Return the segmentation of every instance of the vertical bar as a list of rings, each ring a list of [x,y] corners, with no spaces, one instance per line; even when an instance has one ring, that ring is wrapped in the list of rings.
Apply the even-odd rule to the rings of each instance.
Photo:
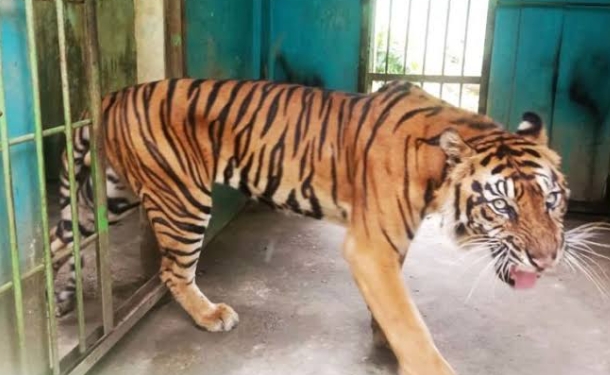
[[[461,71],[461,77],[464,76],[466,52],[467,46],[467,41],[469,26],[469,21],[471,6],[471,0],[468,0],[467,5],[466,20],[464,36],[464,42],[462,54]],[[461,107],[462,103],[463,83],[460,83],[458,106]]]
[[[385,67],[384,70],[385,74],[388,74],[389,56],[390,50],[391,34],[392,12],[393,4],[393,0],[390,0],[389,6],[388,17],[388,31],[386,45]]]
[[[253,25],[252,38],[252,77],[255,79],[260,79],[262,74],[261,68],[262,64],[262,35],[263,31],[262,27],[263,7],[262,0],[253,0],[253,10],[252,21]]]
[[[76,280],[76,293],[78,324],[79,348],[82,353],[86,350],[86,337],[84,315],[84,309],[81,260],[80,253],[80,233],[78,219],[78,210],[73,149],[73,127],[71,115],[68,70],[67,64],[66,45],[65,26],[64,5],[62,0],[55,0],[55,5],[57,17],[61,83],[62,81],[62,91],[66,144],[66,150],[68,161],[68,169],[70,193],[70,206],[72,218],[73,238],[73,252]]]
[[[185,67],[184,66],[184,29],[183,24],[184,4],[184,0],[165,0],[165,23],[166,27],[165,42],[165,53],[166,77],[171,78],[176,78],[184,76]]]
[[[364,93],[370,91],[370,81],[368,75],[369,71],[369,67],[375,65],[371,65],[371,50],[373,33],[371,31],[372,23],[372,17],[371,19],[372,12],[371,3],[375,3],[375,0],[361,0],[361,10],[362,18],[361,22],[360,45],[360,53],[358,71],[359,69],[358,78],[358,91]]]
[[[489,0],[486,24],[486,32],[484,44],[483,64],[482,68],[480,89],[479,93],[479,113],[486,113],[487,109],[491,63],[491,58],[495,29],[495,19],[497,3],[497,0]]]
[[[408,74],[407,67],[407,62],[408,64],[407,57],[409,41],[409,30],[411,18],[412,2],[414,0],[409,0],[408,7],[408,11],[406,29],[405,41],[404,56],[403,65],[404,71],[403,69],[403,74]]]
[[[26,356],[25,330],[23,298],[21,279],[19,252],[17,241],[17,237],[12,179],[8,133],[8,127],[6,116],[1,113],[5,107],[2,61],[1,51],[0,53],[0,142],[4,182],[5,198],[6,202],[11,262],[12,278],[14,298],[17,338],[18,343],[20,371],[25,374],[27,365]]]
[[[49,363],[53,375],[58,375],[60,371],[58,346],[57,331],[57,323],[55,314],[54,285],[54,280],[51,249],[50,249],[49,226],[46,179],[45,172],[45,164],[43,142],[43,132],[41,120],[39,88],[37,50],[36,45],[34,23],[34,12],[32,0],[26,0],[25,2],[29,59],[33,92],[34,118],[35,132],[34,137],[38,170],[39,196],[42,208],[41,217],[41,224],[44,256],[45,276],[47,296],[47,316],[49,347]]]
[[[426,19],[426,27],[424,43],[423,60],[422,71],[422,75],[426,75],[427,50],[428,44],[429,29],[430,23],[430,17],[432,4],[432,0],[428,0],[427,4],[428,4],[427,14]]]
[[[441,76],[445,76],[446,58],[447,41],[448,37],[449,25],[451,5],[451,0],[448,0],[447,4],[447,8],[445,22],[445,31],[443,47],[443,54],[441,72]],[[440,93],[441,99],[443,96],[443,92],[444,84],[442,81],[440,84]]]
[[[109,334],[114,327],[114,315],[112,299],[112,279],[110,271],[108,225],[106,202],[106,182],[104,144],[104,131],[101,121],[101,92],[99,66],[99,48],[96,9],[95,0],[85,0],[84,9],[85,14],[86,40],[85,52],[86,64],[86,69],[89,85],[89,97],[90,115],[92,120],[91,131],[91,149],[92,173],[94,180],[94,195],[96,229],[98,236],[96,241],[97,249],[97,259],[98,281],[102,304],[104,334]]]

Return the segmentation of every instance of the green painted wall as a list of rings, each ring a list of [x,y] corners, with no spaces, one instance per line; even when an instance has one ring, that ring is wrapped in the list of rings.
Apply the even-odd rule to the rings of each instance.
[[[610,22],[610,0],[603,0],[607,7],[588,7],[585,1],[545,1],[545,6],[536,5],[529,1],[500,2],[497,10],[490,76],[488,113],[513,129],[518,125],[521,113],[527,110],[538,111],[550,127],[551,146],[560,153],[563,159],[563,169],[567,173],[574,200],[582,202],[600,202],[605,198],[606,182],[610,169],[610,39],[608,29]]]

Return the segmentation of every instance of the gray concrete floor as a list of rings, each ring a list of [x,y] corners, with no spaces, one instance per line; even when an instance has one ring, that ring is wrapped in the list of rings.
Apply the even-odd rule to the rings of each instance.
[[[369,326],[369,314],[339,252],[345,229],[330,224],[305,218],[289,217],[256,207],[241,215],[207,248],[200,262],[198,284],[213,301],[230,303],[240,314],[240,324],[230,333],[209,333],[196,329],[190,319],[174,301],[165,302],[154,309],[93,369],[92,374],[107,375],[129,374],[166,375],[217,374],[230,375],[290,373],[294,375],[315,374],[396,374],[396,362],[388,351],[373,348]],[[412,247],[404,269],[404,275],[440,349],[460,374],[479,375],[610,375],[610,305],[583,275],[569,272],[562,268],[544,278],[533,291],[517,293],[507,289],[488,274],[477,280],[484,262],[472,265],[477,259],[458,253],[439,237],[436,219],[429,219],[425,224]],[[610,264],[601,262],[600,266],[610,272]]]

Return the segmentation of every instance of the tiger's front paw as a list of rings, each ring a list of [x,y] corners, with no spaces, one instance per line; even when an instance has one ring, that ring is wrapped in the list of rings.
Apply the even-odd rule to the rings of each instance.
[[[214,304],[214,309],[209,310],[194,319],[199,327],[211,332],[216,332],[229,331],[235,327],[239,321],[239,316],[230,306],[223,303]]]

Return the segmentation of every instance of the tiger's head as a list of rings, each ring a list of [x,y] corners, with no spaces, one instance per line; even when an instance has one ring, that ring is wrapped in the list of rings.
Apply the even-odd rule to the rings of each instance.
[[[517,289],[531,288],[544,271],[554,266],[561,258],[565,248],[563,219],[566,212],[569,193],[566,181],[559,169],[560,157],[548,147],[548,142],[543,123],[538,115],[528,112],[523,114],[522,121],[516,133],[499,130],[464,140],[456,131],[450,129],[441,134],[439,143],[447,157],[446,199],[442,208],[443,222],[459,245],[466,247],[487,247],[491,253],[496,274],[502,281]]]

